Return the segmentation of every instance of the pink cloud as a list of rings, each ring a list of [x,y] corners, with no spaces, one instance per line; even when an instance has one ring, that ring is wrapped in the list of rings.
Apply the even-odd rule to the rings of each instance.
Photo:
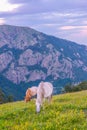
[[[78,29],[84,29],[82,30],[87,29],[87,26],[63,26],[59,28],[61,29],[59,30],[65,30]]]
[[[0,25],[6,24],[5,23],[5,19],[4,18],[0,18]]]

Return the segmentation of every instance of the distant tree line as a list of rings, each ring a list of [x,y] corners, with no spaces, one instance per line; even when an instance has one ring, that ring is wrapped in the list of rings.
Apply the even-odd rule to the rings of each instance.
[[[0,104],[7,103],[8,102],[12,102],[13,100],[13,96],[11,95],[6,96],[4,92],[3,92],[1,88],[0,89]]]
[[[87,81],[85,81],[81,82],[81,83],[77,85],[67,84],[64,88],[63,92],[74,92],[78,91],[87,90]]]

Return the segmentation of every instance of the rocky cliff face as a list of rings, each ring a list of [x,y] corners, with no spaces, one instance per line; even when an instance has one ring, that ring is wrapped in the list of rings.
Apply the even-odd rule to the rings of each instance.
[[[13,26],[5,25],[1,25],[0,28],[0,76],[2,76],[10,81],[16,85],[20,85],[21,83],[25,84],[27,83],[34,82],[34,83],[41,80],[53,82],[54,86],[58,88],[58,84],[63,87],[68,81],[75,82],[79,82],[85,80],[87,80],[87,47],[82,45],[76,44],[76,43],[65,40],[44,34],[30,28]]]

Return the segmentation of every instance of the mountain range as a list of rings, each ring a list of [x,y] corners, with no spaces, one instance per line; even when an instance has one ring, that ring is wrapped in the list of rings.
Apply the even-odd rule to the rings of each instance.
[[[70,41],[45,34],[28,27],[23,27],[7,25],[0,25],[0,86],[6,95],[11,94],[13,95],[15,100],[20,100],[24,98],[25,92],[27,88],[32,86],[35,85],[36,87],[41,80],[46,81],[53,83],[54,87],[54,93],[60,93],[62,89],[66,84],[71,83],[75,84],[76,83],[83,82],[81,81],[87,80],[87,46],[78,44]]]

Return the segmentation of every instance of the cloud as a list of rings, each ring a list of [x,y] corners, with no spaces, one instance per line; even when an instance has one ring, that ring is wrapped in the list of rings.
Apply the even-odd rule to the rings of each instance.
[[[1,18],[0,18],[0,25],[6,24],[4,23],[6,22],[5,19]]]
[[[20,4],[12,4],[7,1],[8,0],[2,0],[4,1],[1,0],[0,3],[0,12],[8,12],[12,11],[17,8],[20,7]]]
[[[74,11],[75,10],[80,11],[78,10],[83,11],[87,10],[87,5],[86,7],[87,3],[87,0],[74,0],[76,1],[68,0],[59,0],[61,1],[57,0],[35,0],[37,1],[33,0],[16,0],[18,1],[13,0],[9,0],[10,3],[15,4],[22,4],[24,5],[19,8],[19,12],[30,13],[30,14],[33,13],[38,13],[43,12],[41,13],[48,12],[55,12],[57,11],[62,12],[66,12],[70,10]]]
[[[84,29],[82,30],[87,29],[87,26],[63,26],[59,28],[62,30],[66,30],[79,29]]]
[[[6,24],[10,24],[22,26],[29,26],[39,31],[52,35],[63,38],[75,41],[81,43],[87,43],[87,34],[86,36],[87,28],[87,0],[65,0],[5,0],[5,2],[7,2],[3,5],[9,4],[9,8],[6,7],[2,9],[6,11],[1,12],[0,10],[0,18],[4,18],[3,19]],[[3,2],[4,0],[2,1]]]
[[[67,35],[64,36],[64,38],[69,40],[74,41],[80,44],[81,44],[85,45],[83,44],[87,45],[87,41],[86,43],[87,39],[87,27],[85,30],[84,28],[80,30],[80,29],[73,30],[73,32],[69,31],[67,34]]]
[[[13,4],[18,3],[16,4],[22,3],[26,3],[30,1],[28,0],[8,0],[9,3]],[[31,1],[32,1],[33,0],[31,0]]]

